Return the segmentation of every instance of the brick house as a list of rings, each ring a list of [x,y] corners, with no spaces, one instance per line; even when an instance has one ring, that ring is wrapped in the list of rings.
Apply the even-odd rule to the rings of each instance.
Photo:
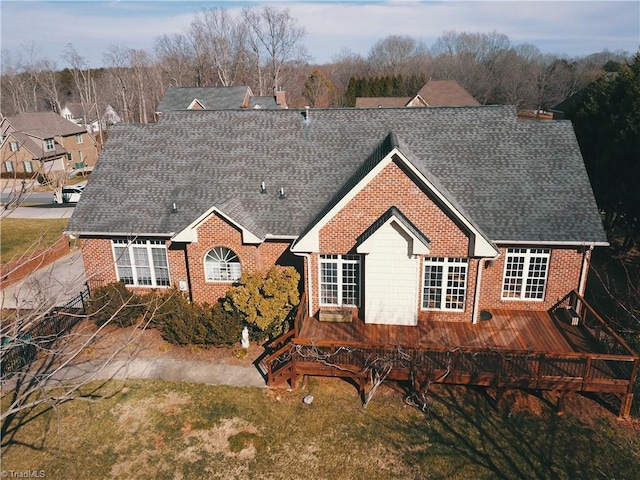
[[[3,118],[0,124],[0,155],[3,173],[28,173],[37,172],[41,167],[55,165],[54,170],[71,170],[81,163],[85,166],[94,166],[98,157],[98,147],[95,138],[83,128],[53,112],[31,112]]]
[[[418,346],[425,352],[435,329],[473,329],[471,344],[500,336],[511,342],[494,348],[540,349],[548,319],[546,312],[565,301],[572,290],[582,303],[592,249],[608,244],[570,122],[520,122],[513,106],[419,108],[172,112],[164,114],[156,125],[116,125],[67,230],[81,238],[86,271],[91,286],[122,280],[131,288],[143,291],[175,285],[196,302],[216,302],[244,271],[263,271],[272,265],[293,265],[300,271],[305,296],[289,341],[299,345],[345,342],[362,344]],[[269,381],[285,378],[293,383],[299,375],[350,375],[300,361],[278,378],[269,366]],[[527,347],[524,332],[500,333],[497,329],[503,315],[535,322],[538,333]],[[628,357],[631,367],[637,366],[637,357]],[[363,369],[352,375],[363,381]],[[587,311],[574,301],[571,307]]]

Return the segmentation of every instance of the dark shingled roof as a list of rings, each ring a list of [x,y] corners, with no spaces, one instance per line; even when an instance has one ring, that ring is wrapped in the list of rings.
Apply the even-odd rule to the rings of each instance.
[[[569,242],[574,243],[606,241],[587,174],[570,121],[518,122],[513,106],[311,110],[308,121],[298,110],[193,111],[166,113],[157,125],[116,125],[68,226],[68,231],[89,234],[169,234],[183,230],[214,205],[260,238],[268,234],[298,236],[331,203],[336,193],[378,162],[376,152],[383,153],[391,140],[427,178],[435,179],[473,223],[493,241]],[[265,181],[267,192],[261,194],[260,183]],[[285,189],[285,198],[278,198],[279,188]],[[171,213],[174,201],[179,211]]]
[[[156,111],[164,114],[173,111],[187,110],[194,99],[201,103],[205,110],[218,110],[246,108],[245,101],[245,97],[250,89],[246,86],[231,86],[227,87],[169,87],[157,106]]]

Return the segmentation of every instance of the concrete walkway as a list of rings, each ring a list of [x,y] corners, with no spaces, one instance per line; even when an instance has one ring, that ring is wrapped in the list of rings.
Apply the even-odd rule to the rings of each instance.
[[[214,385],[225,385],[239,387],[266,387],[266,382],[255,366],[243,366],[197,361],[183,361],[167,359],[133,359],[126,360],[115,360],[105,365],[101,362],[88,362],[64,368],[51,379],[61,383],[77,382],[98,379],[158,379]]]
[[[70,218],[74,210],[74,206],[61,206],[53,204],[52,205],[40,206],[20,206],[10,211],[11,212],[5,215],[10,218],[33,219],[59,219]]]

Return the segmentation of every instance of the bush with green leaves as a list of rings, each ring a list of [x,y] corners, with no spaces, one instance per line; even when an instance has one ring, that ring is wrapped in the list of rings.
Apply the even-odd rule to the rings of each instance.
[[[279,268],[274,266],[265,273],[243,274],[239,284],[229,289],[223,301],[225,309],[229,312],[238,312],[242,314],[245,321],[252,330],[252,337],[273,338],[285,332],[289,326],[288,318],[293,308],[297,306],[299,302],[298,284],[301,277],[293,267]]]
[[[101,326],[108,322],[110,322],[121,327],[132,326],[141,316],[146,311],[140,297],[126,288],[124,282],[114,282],[101,287],[96,288],[92,293],[88,303],[87,310],[89,317],[93,319],[98,326]]]

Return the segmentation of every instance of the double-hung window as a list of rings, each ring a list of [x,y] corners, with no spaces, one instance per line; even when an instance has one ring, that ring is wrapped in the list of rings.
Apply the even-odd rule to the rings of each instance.
[[[25,161],[23,162],[24,172],[29,173],[33,173],[33,165],[31,161]]]
[[[361,281],[360,277],[361,267],[361,260],[359,255],[320,255],[320,302],[322,306],[354,306],[356,307],[360,305],[360,295]]]
[[[13,141],[9,143],[10,149],[11,152],[15,152],[19,151],[19,146],[18,142]]]
[[[83,144],[83,135],[81,134],[76,134],[76,140],[77,144]]]
[[[432,257],[424,259],[424,270],[422,304],[422,308],[426,310],[463,311],[465,307],[466,289],[468,266],[468,260],[465,258],[453,258]]]
[[[125,239],[116,239],[112,242],[118,280],[122,281],[128,285],[138,286],[161,287],[170,286],[170,281],[166,246],[163,240],[137,240],[129,241]]]
[[[506,257],[502,291],[502,299],[543,300],[545,293],[549,266],[550,250],[546,249],[508,248]]]
[[[55,142],[53,138],[46,138],[45,141],[45,151],[51,151],[55,149]]]

